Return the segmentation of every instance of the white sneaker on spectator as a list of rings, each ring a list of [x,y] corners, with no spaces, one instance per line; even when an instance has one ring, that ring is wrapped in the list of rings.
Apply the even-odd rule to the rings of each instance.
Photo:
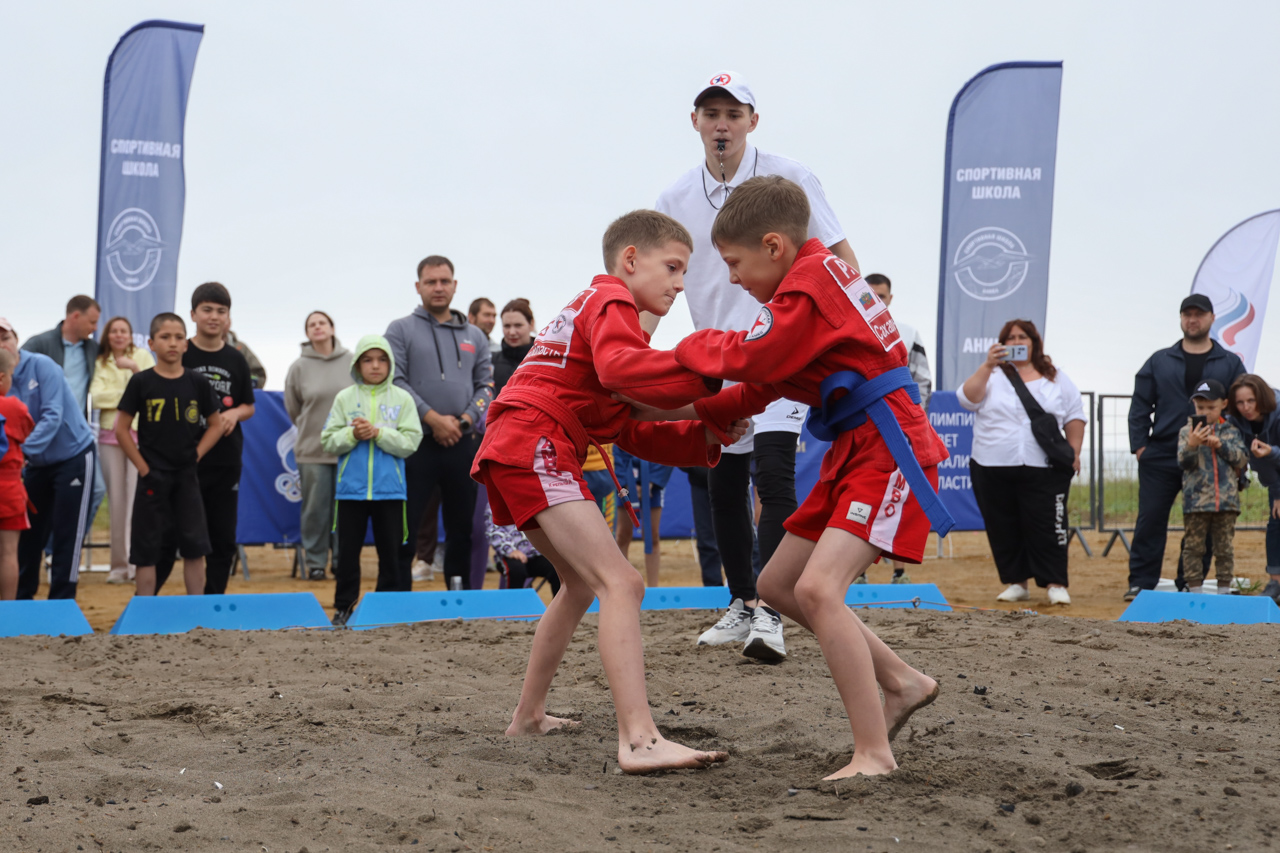
[[[699,636],[697,645],[717,645],[746,642],[751,630],[751,611],[747,610],[742,600],[735,598],[730,606],[716,624]]]
[[[420,559],[415,559],[412,565],[412,580],[416,582],[430,581],[434,580],[435,573],[433,565]]]
[[[127,569],[121,568],[112,568],[109,572],[106,579],[106,583],[111,584],[124,584],[129,582],[128,573]]]
[[[1019,584],[1010,584],[1002,593],[998,595],[996,600],[1000,602],[1017,602],[1030,600],[1030,596],[1029,589]]]
[[[780,617],[776,616],[762,605],[758,605],[755,609],[750,621],[750,632],[743,650],[743,655],[751,658],[768,662],[779,662],[786,657],[782,623]]]
[[[1048,589],[1048,600],[1051,605],[1071,605],[1071,600],[1067,588],[1059,586],[1050,586]]]

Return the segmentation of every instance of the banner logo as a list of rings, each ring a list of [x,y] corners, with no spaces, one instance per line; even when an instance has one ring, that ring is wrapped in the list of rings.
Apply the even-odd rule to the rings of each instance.
[[[160,266],[163,245],[156,222],[148,212],[139,208],[127,208],[119,213],[112,222],[106,236],[105,259],[108,271],[115,284],[124,290],[132,292],[146,288],[155,278]]]
[[[1236,347],[1239,336],[1251,326],[1256,317],[1254,306],[1243,294],[1233,288],[1227,288],[1228,298],[1216,318],[1211,330],[1211,336],[1227,347]]]
[[[278,475],[275,479],[274,485],[277,492],[292,503],[300,503],[302,499],[300,481],[300,477],[294,455],[294,450],[298,435],[297,426],[292,426],[281,434],[276,443],[276,449],[284,472]]]
[[[980,301],[996,301],[1012,295],[1026,280],[1031,258],[1019,237],[1006,229],[995,227],[985,227],[972,232],[961,241],[954,256],[952,270],[958,286],[969,296]]]

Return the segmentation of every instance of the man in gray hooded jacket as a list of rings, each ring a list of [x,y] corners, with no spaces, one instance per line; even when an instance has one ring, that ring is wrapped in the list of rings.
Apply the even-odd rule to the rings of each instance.
[[[394,383],[411,394],[424,425],[424,438],[418,450],[406,460],[408,538],[401,550],[399,588],[409,591],[417,530],[432,491],[439,487],[446,537],[444,571],[447,578],[460,577],[463,589],[470,589],[470,556],[476,485],[469,473],[479,442],[475,428],[493,397],[491,357],[487,337],[460,312],[450,307],[458,286],[451,260],[434,254],[419,262],[415,287],[423,303],[408,316],[391,322],[385,334],[396,366]]]

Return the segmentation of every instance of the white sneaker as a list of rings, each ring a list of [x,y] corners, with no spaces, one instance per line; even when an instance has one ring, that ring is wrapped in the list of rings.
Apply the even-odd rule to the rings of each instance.
[[[1067,588],[1063,587],[1052,586],[1048,588],[1048,600],[1051,605],[1071,605],[1071,600]]]
[[[1187,591],[1192,594],[1202,594],[1204,591],[1202,586],[1195,586],[1193,587],[1188,587]]]
[[[108,573],[105,583],[112,584],[125,584],[129,581],[127,569],[123,568],[112,568]]]
[[[757,605],[750,620],[750,632],[743,650],[744,656],[768,662],[778,662],[786,658],[781,619],[771,613],[762,605]]]
[[[742,600],[735,598],[725,613],[715,625],[698,637],[697,645],[717,645],[746,642],[751,630],[751,612],[747,610]]]
[[[416,582],[430,581],[434,580],[435,571],[432,565],[420,559],[415,559],[412,565],[412,580]]]
[[[1017,602],[1030,600],[1030,596],[1029,589],[1018,584],[1010,584],[1002,593],[998,595],[996,600],[1000,602]]]

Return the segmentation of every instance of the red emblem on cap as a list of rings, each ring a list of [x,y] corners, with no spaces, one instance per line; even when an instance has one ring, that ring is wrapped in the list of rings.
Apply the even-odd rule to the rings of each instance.
[[[718,75],[710,80],[710,85],[715,86],[723,86],[729,84],[731,81],[731,75],[722,73]]]

